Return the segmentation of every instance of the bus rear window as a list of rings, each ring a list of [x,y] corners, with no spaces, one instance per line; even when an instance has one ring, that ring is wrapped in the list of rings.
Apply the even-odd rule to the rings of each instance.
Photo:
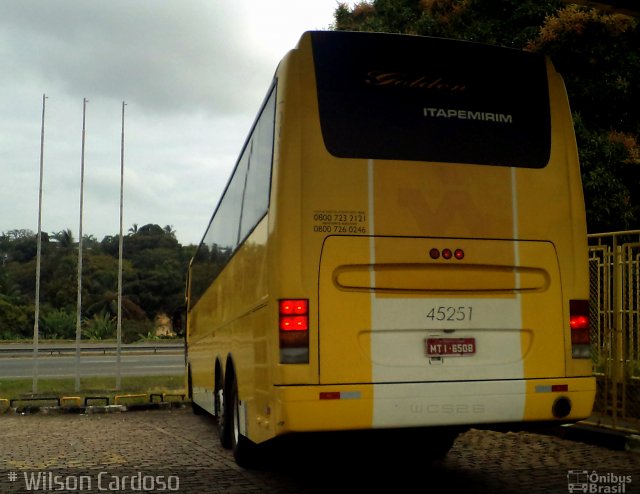
[[[550,152],[550,112],[545,59],[542,55],[460,41],[421,37],[410,37],[387,34],[336,32],[313,32],[312,38],[321,126],[325,147],[336,157],[440,162],[542,168],[548,163]]]

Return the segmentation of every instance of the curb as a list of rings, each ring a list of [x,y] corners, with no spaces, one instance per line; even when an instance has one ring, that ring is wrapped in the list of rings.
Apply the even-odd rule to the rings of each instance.
[[[563,439],[571,440],[615,450],[622,451],[627,451],[640,454],[640,435],[585,423],[570,424],[572,425],[561,426],[559,437]]]
[[[34,406],[30,405],[18,407],[13,407],[5,410],[3,414],[22,415],[31,415],[40,414],[44,415],[83,414],[102,414],[124,412],[156,410],[165,410],[186,408],[191,402],[179,401],[172,401],[170,402],[160,402],[136,404],[122,405],[118,404],[114,405],[72,406]]]
[[[627,442],[625,446],[625,450],[640,454],[640,435],[632,434],[627,438]]]
[[[113,397],[113,405],[109,404],[110,400],[108,396],[89,395],[84,397],[84,406],[82,396],[66,396],[39,394],[25,394],[18,398],[8,399],[0,398],[0,414],[11,413],[23,415],[27,415],[40,413],[45,414],[82,414],[105,413],[132,411],[161,410],[175,408],[184,408],[191,401],[186,399],[186,393],[179,391],[169,391],[154,393],[128,393],[118,394]],[[55,402],[55,405],[49,404],[44,404],[41,402]],[[179,399],[172,400],[167,397],[174,397]],[[133,404],[129,400],[134,400]]]

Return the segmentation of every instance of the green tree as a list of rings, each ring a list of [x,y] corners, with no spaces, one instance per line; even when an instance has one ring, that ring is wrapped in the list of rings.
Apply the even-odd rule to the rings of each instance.
[[[62,249],[42,258],[41,271],[41,302],[49,304],[54,307],[74,310],[77,303],[77,291],[78,273],[77,268],[78,264],[77,253]]]
[[[396,32],[462,39],[538,51],[548,55],[564,78],[573,110],[583,178],[589,231],[594,232],[640,228],[640,154],[638,140],[640,124],[640,32],[637,19],[605,13],[555,0],[541,2],[530,0],[376,0],[357,4],[350,8],[342,3],[335,11],[335,29]]]
[[[640,167],[638,162],[633,159],[632,152],[619,138],[619,134],[612,132],[591,131],[585,126],[581,117],[578,114],[574,120],[577,141],[581,154],[582,179],[587,209],[587,218],[589,231],[594,232],[627,230],[634,228],[640,215],[638,200],[640,196],[638,185],[640,181]]]
[[[184,303],[184,285],[187,266],[196,249],[193,245],[184,247],[178,243],[173,227],[149,224],[134,228],[124,239],[122,314],[123,334],[129,342],[147,335],[153,328],[152,319],[159,313],[171,314]],[[53,242],[48,242],[49,236],[43,232],[40,297],[41,311],[41,325],[43,336],[53,338],[71,338],[75,336],[77,293],[77,247],[70,229],[52,233]],[[0,338],[32,335],[35,291],[35,266],[36,236],[30,230],[13,230],[0,235]],[[92,236],[84,236],[82,299],[83,332],[87,336],[95,337],[110,333],[110,327],[118,312],[117,288],[118,282],[118,236],[106,236],[100,243]]]
[[[531,0],[375,0],[356,4],[351,10],[346,4],[340,4],[335,11],[335,29],[340,30],[374,31],[413,34],[461,39],[515,47],[524,47],[530,39],[534,37],[547,16],[551,15],[566,5],[560,0],[550,0],[542,2]]]
[[[33,316],[30,317],[30,308],[22,305],[17,304],[8,299],[4,295],[0,294],[0,339],[9,339],[28,336],[33,330]]]
[[[147,310],[150,315],[160,312],[170,313],[179,305],[184,288],[184,282],[185,268],[180,258],[180,251],[176,249],[160,248],[141,250],[131,259],[136,270],[138,278],[126,287],[138,296],[139,304]]]
[[[118,312],[118,297],[116,292],[107,291],[102,294],[94,303],[87,308],[86,312],[88,316],[103,315],[110,317],[116,317]],[[124,319],[137,320],[143,320],[147,317],[145,311],[127,295],[123,295],[121,300],[122,308],[122,316]]]
[[[638,21],[625,16],[610,14],[573,5],[564,8],[547,18],[535,38],[527,45],[528,49],[540,51],[550,56],[565,81],[574,113],[574,123],[580,156],[587,211],[588,228],[590,232],[614,231],[638,228],[640,217],[640,165],[638,141],[640,130],[640,33]]]
[[[603,13],[593,9],[584,9],[573,5],[560,10],[556,15],[548,17],[537,34],[527,45],[528,49],[539,51],[549,55],[565,80],[573,107],[580,115],[585,125],[591,128],[628,132],[637,135],[640,131],[640,39],[638,21],[625,16]]]
[[[18,295],[29,301],[33,302],[35,294],[36,261],[34,259],[24,262],[20,262],[14,259],[7,262],[5,267],[3,268],[6,273],[7,278],[5,291],[2,293],[9,294]]]
[[[52,238],[57,241],[58,248],[66,252],[73,250],[75,244],[75,240],[72,232],[70,229],[66,229],[59,232],[53,232]]]
[[[27,262],[36,258],[37,250],[37,235],[30,230],[22,229],[17,229],[3,233],[0,237],[0,251],[3,257],[3,264],[13,261],[22,262]],[[44,251],[48,246],[49,236],[44,232],[42,234],[42,246]]]

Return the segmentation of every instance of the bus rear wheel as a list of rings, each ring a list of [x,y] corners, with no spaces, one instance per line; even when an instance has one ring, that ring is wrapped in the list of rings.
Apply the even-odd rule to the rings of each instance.
[[[246,467],[254,467],[258,465],[259,461],[259,457],[258,446],[240,432],[240,404],[237,381],[234,377],[229,398],[229,406],[230,410],[229,417],[231,421],[230,427],[231,431],[231,447],[234,458],[239,466]]]
[[[217,426],[221,445],[228,450],[232,445],[231,438],[232,434],[230,413],[226,406],[226,398],[223,386],[217,386],[214,392],[215,393],[214,400],[214,413],[217,420]]]

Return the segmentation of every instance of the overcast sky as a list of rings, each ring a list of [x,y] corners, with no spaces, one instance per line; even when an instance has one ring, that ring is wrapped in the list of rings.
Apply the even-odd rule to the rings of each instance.
[[[172,225],[181,244],[199,243],[279,61],[306,30],[329,28],[338,1],[332,0],[0,0],[0,233],[15,229],[37,230],[42,97],[46,93],[42,230],[51,233],[70,228],[77,239],[79,220],[83,98],[88,98],[86,117],[83,233],[98,238],[119,233],[120,156],[122,104],[125,100],[125,232],[134,224]]]

